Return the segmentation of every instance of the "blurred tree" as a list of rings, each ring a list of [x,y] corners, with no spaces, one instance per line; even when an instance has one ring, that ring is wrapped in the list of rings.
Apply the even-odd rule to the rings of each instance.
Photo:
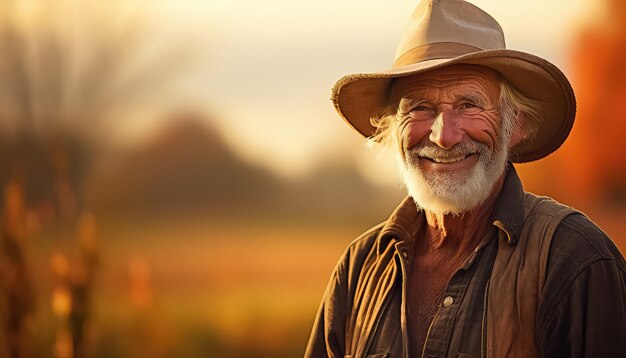
[[[626,3],[622,0],[605,0],[605,16],[597,19],[578,34],[571,56],[571,79],[577,96],[578,108],[576,121],[573,130],[562,148],[546,159],[529,166],[523,167],[524,178],[534,190],[552,195],[573,204],[583,206],[608,204],[624,206],[626,202],[626,164],[622,157],[624,152],[622,143],[626,129],[626,122],[622,119],[626,111],[626,26]]]
[[[83,183],[94,153],[100,144],[108,142],[111,127],[120,121],[113,121],[130,108],[159,99],[168,88],[168,83],[191,65],[193,54],[190,44],[179,42],[160,47],[151,42],[149,4],[143,1],[141,10],[121,1],[105,2],[86,2],[75,0],[8,0],[0,3],[0,48],[3,54],[0,58],[0,155],[1,179],[4,183],[12,177],[20,178],[29,204],[51,201],[60,214],[75,218],[83,205]]]

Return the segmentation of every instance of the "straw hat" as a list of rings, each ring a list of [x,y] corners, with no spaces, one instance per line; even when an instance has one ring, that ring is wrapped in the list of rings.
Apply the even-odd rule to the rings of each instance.
[[[412,15],[408,29],[399,43],[392,68],[379,72],[347,75],[338,80],[332,90],[332,100],[338,112],[348,123],[365,137],[371,137],[375,131],[369,120],[387,108],[391,84],[394,78],[414,75],[453,64],[472,64],[488,67],[500,73],[522,94],[541,103],[539,129],[534,140],[530,142],[524,141],[512,148],[512,159],[516,162],[526,162],[536,160],[546,156],[558,148],[566,139],[574,122],[576,106],[573,90],[565,75],[554,65],[542,58],[523,52],[506,49],[503,32],[496,20],[479,8],[467,2],[459,0],[422,0]]]

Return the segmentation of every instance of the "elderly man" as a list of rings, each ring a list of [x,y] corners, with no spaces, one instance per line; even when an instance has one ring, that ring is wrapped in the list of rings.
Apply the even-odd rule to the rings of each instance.
[[[413,14],[408,31],[400,42],[392,69],[377,73],[350,75],[339,80],[333,90],[333,101],[340,114],[360,133],[388,149],[395,158],[409,194],[387,221],[365,233],[349,246],[331,276],[306,352],[305,357],[550,357],[563,356],[626,357],[626,266],[623,256],[607,236],[582,213],[549,199],[525,192],[511,162],[528,162],[547,156],[564,142],[574,122],[575,98],[568,80],[555,66],[537,56],[505,49],[503,31],[493,18],[470,3],[457,0],[423,0]]]

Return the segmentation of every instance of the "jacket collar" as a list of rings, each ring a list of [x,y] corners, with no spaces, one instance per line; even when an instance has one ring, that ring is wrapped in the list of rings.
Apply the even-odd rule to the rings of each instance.
[[[501,192],[495,204],[493,214],[493,225],[498,228],[498,237],[510,244],[517,243],[524,219],[523,213],[524,195],[523,187],[520,179],[511,163],[508,163],[506,177]],[[411,197],[407,196],[395,210],[383,226],[380,232],[379,237],[377,251],[380,255],[387,248],[391,241],[395,240],[402,241],[412,241],[425,222],[424,212],[418,209]]]
[[[411,197],[407,196],[393,212],[380,231],[377,250],[379,254],[383,253],[392,240],[405,241],[412,241],[416,236],[425,221],[423,210],[419,210]]]
[[[507,164],[508,169],[503,187],[494,207],[493,218],[493,225],[499,229],[499,237],[508,243],[513,244],[517,243],[524,221],[524,190],[520,179],[511,163]]]

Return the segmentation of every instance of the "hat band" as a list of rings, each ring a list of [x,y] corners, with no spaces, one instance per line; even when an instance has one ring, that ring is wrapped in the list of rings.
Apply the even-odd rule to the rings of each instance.
[[[452,58],[478,51],[482,51],[482,49],[477,47],[461,43],[451,42],[438,42],[421,45],[406,52],[395,61],[392,68],[396,68],[416,63],[427,60],[447,58]]]

